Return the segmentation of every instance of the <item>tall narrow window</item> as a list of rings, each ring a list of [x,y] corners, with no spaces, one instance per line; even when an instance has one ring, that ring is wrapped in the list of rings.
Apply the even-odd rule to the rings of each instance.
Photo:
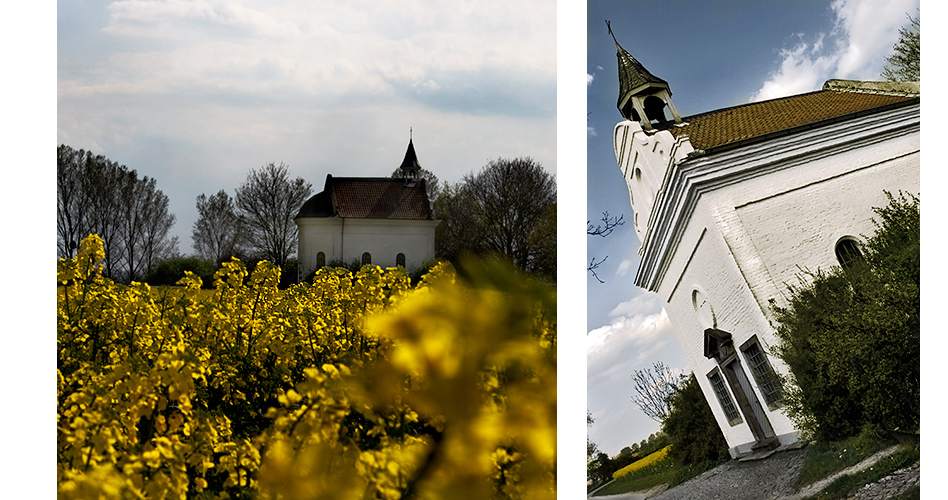
[[[323,252],[318,252],[317,254],[316,261],[316,265],[317,269],[321,268],[325,266],[325,253]]]
[[[713,389],[731,427],[743,421],[727,389],[723,379],[719,371],[715,368],[708,376]]]
[[[845,237],[836,244],[835,251],[836,257],[843,269],[850,269],[854,264],[863,260],[863,255],[856,240],[850,237]]]
[[[362,259],[361,261],[362,265],[371,264],[371,257],[370,253],[366,252],[362,254]]]
[[[400,266],[404,268],[405,266],[406,259],[404,253],[398,253],[396,257],[396,266]]]
[[[765,402],[770,410],[777,408],[780,404],[782,396],[782,389],[777,375],[771,366],[764,352],[761,348],[755,335],[743,345],[741,347],[748,365],[753,376],[758,385]]]

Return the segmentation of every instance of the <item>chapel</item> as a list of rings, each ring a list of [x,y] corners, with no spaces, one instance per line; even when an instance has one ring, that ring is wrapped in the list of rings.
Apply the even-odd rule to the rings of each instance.
[[[627,185],[642,259],[633,283],[657,293],[702,390],[727,441],[732,457],[759,456],[776,448],[796,446],[800,434],[782,410],[782,390],[773,373],[787,373],[787,367],[768,353],[775,340],[770,300],[784,306],[788,286],[801,283],[800,270],[826,269],[860,257],[865,236],[874,233],[873,208],[887,205],[886,192],[919,194],[920,146],[920,83],[868,82],[830,79],[817,91],[736,106],[683,117],[674,107],[668,82],[652,74],[616,41],[619,75],[618,109],[623,118],[614,128],[614,147],[618,166]]]
[[[306,201],[294,219],[299,231],[298,255],[300,262],[300,275],[304,277],[325,265],[348,265],[353,262],[377,265],[383,268],[401,266],[410,271],[420,267],[427,261],[434,258],[435,246],[435,230],[440,221],[435,219],[424,179],[419,178],[420,167],[411,138],[404,158],[398,169],[401,177],[336,177],[327,174],[323,190]]]

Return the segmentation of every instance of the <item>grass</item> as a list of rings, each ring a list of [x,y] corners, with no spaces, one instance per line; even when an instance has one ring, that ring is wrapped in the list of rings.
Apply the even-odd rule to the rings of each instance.
[[[595,493],[594,496],[613,495],[648,490],[660,485],[676,486],[724,462],[706,462],[685,467],[676,465],[669,455],[666,447],[620,470],[615,473],[616,479]]]
[[[869,434],[864,434],[841,441],[835,442],[813,443],[809,445],[809,450],[794,488],[798,489],[858,463],[875,453],[896,443],[895,442],[876,438]]]
[[[920,460],[920,448],[917,444],[904,446],[893,454],[882,458],[871,467],[856,473],[843,476],[833,482],[817,494],[808,498],[807,500],[833,500],[850,498],[857,490],[867,484],[873,483],[898,470],[910,466]],[[920,497],[919,485],[912,488],[899,497],[907,499]]]

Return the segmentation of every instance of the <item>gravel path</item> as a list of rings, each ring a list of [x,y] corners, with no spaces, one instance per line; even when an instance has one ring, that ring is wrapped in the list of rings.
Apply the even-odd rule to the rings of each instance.
[[[818,492],[838,476],[827,478],[794,494],[791,486],[798,476],[807,452],[805,448],[777,453],[763,460],[744,462],[733,460],[706,472],[687,482],[666,491],[663,487],[645,492],[595,497],[595,500],[783,500],[798,500]],[[885,500],[893,498],[919,482],[919,465],[897,471],[876,483],[868,485],[857,492],[856,498],[860,500]],[[884,455],[894,452],[897,448],[893,447],[882,451],[858,464],[837,474],[851,473],[869,466]]]

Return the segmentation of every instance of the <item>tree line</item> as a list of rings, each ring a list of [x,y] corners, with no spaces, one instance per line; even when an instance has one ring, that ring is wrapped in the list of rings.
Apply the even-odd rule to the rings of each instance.
[[[143,279],[159,261],[177,253],[177,239],[169,234],[177,218],[168,211],[169,199],[156,185],[156,179],[145,176],[140,178],[136,171],[89,151],[77,150],[61,144],[57,150],[57,253],[60,258],[72,258],[82,239],[92,233],[99,234],[105,241],[104,274],[110,278],[127,282]]]
[[[168,212],[168,197],[157,188],[155,178],[138,178],[137,173],[102,156],[63,145],[58,147],[58,257],[72,257],[80,240],[92,232],[100,235],[105,241],[105,276],[125,283],[148,280],[154,284],[174,284],[186,269],[208,277],[222,263],[234,256],[250,263],[264,259],[283,268],[285,284],[296,280],[295,259],[299,233],[293,219],[312,192],[312,184],[291,174],[286,164],[272,162],[252,170],[231,196],[224,188],[211,195],[203,193],[195,198],[198,217],[191,232],[194,257],[181,256],[176,238],[169,236],[176,217]],[[548,282],[556,282],[556,179],[529,157],[490,160],[479,172],[466,174],[461,182],[440,184],[433,173],[421,168],[419,174],[426,182],[435,217],[442,220],[436,231],[435,258],[460,265],[465,256],[499,257]],[[405,175],[399,168],[391,176]]]

